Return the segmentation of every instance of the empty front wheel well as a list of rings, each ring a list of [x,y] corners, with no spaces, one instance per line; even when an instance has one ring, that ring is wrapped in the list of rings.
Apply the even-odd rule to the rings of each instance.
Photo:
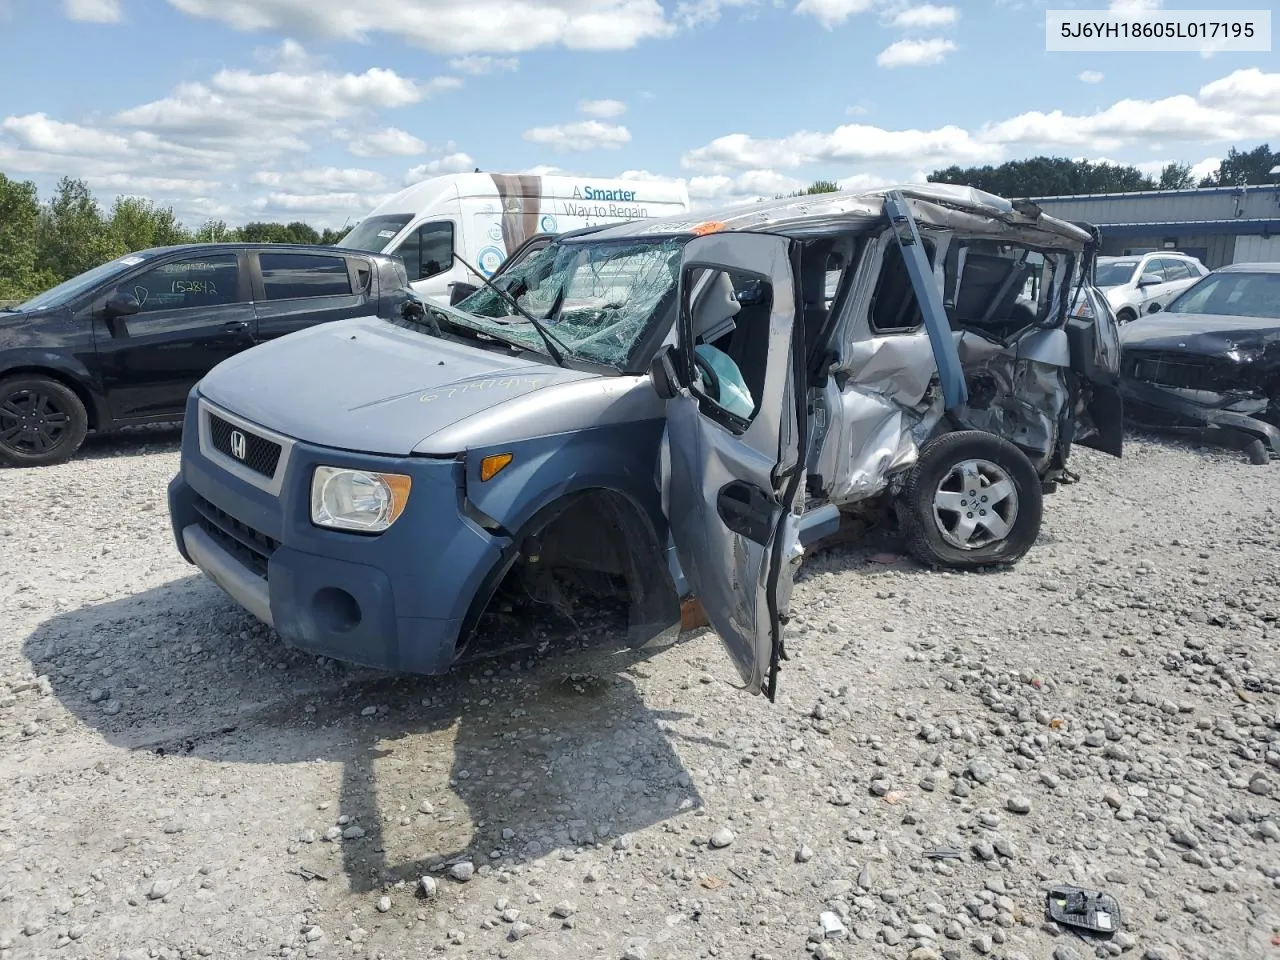
[[[97,430],[101,428],[102,416],[98,404],[91,391],[76,377],[63,371],[35,365],[26,365],[6,369],[0,373],[0,382],[18,376],[41,376],[59,382],[73,391],[84,406],[87,414],[89,430]]]
[[[459,656],[464,651],[480,618],[494,596],[506,587],[555,575],[572,580],[580,593],[601,598],[615,598],[628,603],[630,637],[637,644],[679,620],[679,607],[661,543],[646,512],[631,496],[613,489],[593,488],[566,495],[539,510],[512,539],[512,545],[474,597],[459,636]]]

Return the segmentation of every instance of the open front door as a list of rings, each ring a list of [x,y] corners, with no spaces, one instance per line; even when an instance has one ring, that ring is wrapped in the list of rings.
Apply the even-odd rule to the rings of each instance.
[[[803,334],[797,323],[796,261],[799,246],[785,238],[768,234],[729,232],[697,237],[686,245],[682,255],[677,346],[664,355],[672,375],[667,404],[663,486],[664,500],[679,560],[691,588],[732,657],[749,692],[774,696],[778,666],[783,653],[780,616],[790,599],[796,526],[793,506],[802,484],[806,432]]]

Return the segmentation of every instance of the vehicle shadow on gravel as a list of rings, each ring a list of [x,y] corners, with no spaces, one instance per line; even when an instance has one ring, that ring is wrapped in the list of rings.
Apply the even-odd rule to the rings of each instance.
[[[343,764],[338,802],[322,813],[319,804],[334,801],[331,777],[313,796],[289,797],[297,809],[312,809],[313,822],[291,823],[279,840],[284,869],[332,877],[335,854],[323,835],[341,827],[349,836],[333,839],[352,892],[367,892],[401,880],[408,882],[466,859],[476,867],[554,854],[636,831],[702,805],[662,723],[684,715],[649,710],[628,674],[643,657],[608,642],[619,626],[605,618],[568,637],[540,631],[541,654],[507,653],[459,667],[445,677],[396,677],[312,657],[287,648],[201,577],[189,577],[134,596],[54,616],[25,639],[24,651],[68,711],[114,746],[172,757],[230,764],[292,765],[318,761]],[[283,769],[276,782],[298,779]]]
[[[75,460],[91,460],[169,452],[176,452],[180,447],[182,432],[182,422],[136,427],[104,433],[92,433],[86,437],[82,446],[75,456]]]

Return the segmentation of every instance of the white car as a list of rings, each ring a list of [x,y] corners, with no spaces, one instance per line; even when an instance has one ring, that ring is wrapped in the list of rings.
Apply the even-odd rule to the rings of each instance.
[[[1096,269],[1096,286],[1102,290],[1119,322],[1127,323],[1141,316],[1164,308],[1173,298],[1210,272],[1198,259],[1184,254],[1169,252],[1156,252],[1147,254],[1118,257],[1098,257]]]

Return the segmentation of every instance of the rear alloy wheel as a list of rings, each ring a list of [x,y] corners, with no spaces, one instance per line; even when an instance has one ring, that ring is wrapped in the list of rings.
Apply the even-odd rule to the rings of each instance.
[[[1043,504],[1041,484],[1033,465],[1017,447],[1000,437],[977,431],[962,431],[943,435],[926,444],[902,491],[898,511],[910,552],[927,565],[966,569],[1012,564],[1022,557],[1036,540],[1041,524]]]
[[[72,390],[58,381],[35,375],[19,375],[0,382],[0,463],[14,467],[33,467],[65,462],[78,450],[87,433],[88,419],[84,405]]]

